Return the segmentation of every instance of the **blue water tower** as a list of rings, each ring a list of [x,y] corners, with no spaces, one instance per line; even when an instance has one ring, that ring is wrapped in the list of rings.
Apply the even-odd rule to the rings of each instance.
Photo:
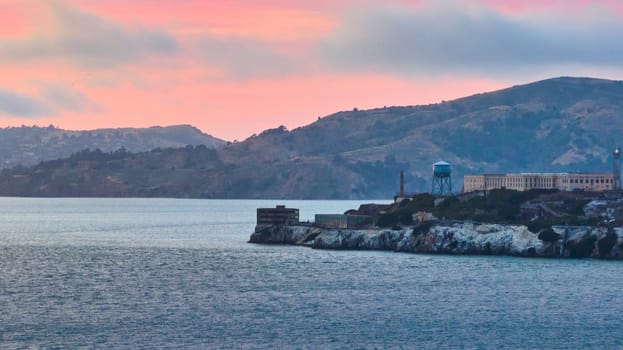
[[[452,193],[451,170],[451,165],[443,160],[433,164],[433,170],[432,189],[431,193],[437,195],[446,195]]]

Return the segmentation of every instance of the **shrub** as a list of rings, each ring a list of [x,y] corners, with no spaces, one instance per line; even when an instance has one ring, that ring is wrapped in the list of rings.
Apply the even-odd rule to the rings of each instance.
[[[560,239],[560,235],[555,232],[550,228],[549,228],[539,233],[538,238],[543,241],[551,243],[555,242]]]
[[[387,212],[380,215],[377,221],[377,226],[382,227],[392,227],[398,224],[398,217],[397,213],[391,212]]]

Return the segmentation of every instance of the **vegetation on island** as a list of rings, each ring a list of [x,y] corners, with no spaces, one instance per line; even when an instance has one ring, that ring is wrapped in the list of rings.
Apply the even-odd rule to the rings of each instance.
[[[440,197],[427,193],[422,193],[394,204],[389,208],[378,214],[375,220],[376,224],[381,227],[390,227],[415,224],[413,214],[420,212],[430,213],[439,220],[464,220],[478,222],[526,225],[532,232],[539,232],[554,225],[596,225],[600,222],[599,218],[585,216],[584,207],[591,200],[582,192],[563,192],[556,190],[540,190],[518,191],[506,189],[494,189],[481,195]]]

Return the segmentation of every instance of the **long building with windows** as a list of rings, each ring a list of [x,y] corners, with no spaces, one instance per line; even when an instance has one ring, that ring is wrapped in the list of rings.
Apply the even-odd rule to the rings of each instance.
[[[519,173],[515,174],[497,174],[465,175],[464,179],[463,192],[469,192],[505,188],[520,191],[524,191],[534,189],[556,189],[564,191],[580,190],[591,191],[605,191],[615,189],[614,178],[613,173]]]
[[[299,223],[299,208],[286,208],[285,205],[278,205],[274,208],[258,208],[256,212],[257,221],[257,225],[282,225],[295,224]]]

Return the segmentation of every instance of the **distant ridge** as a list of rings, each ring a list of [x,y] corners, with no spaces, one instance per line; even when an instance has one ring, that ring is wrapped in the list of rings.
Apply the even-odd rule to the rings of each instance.
[[[165,127],[157,126],[146,128],[111,128],[79,131],[58,129],[52,126],[46,127],[9,127],[0,129],[0,168],[11,168],[19,165],[26,166],[34,165],[42,161],[68,157],[73,153],[86,149],[98,149],[108,152],[123,148],[131,152],[141,152],[160,147],[183,147],[187,145],[205,145],[211,148],[219,147],[226,142],[202,132],[198,129],[189,125],[174,125]]]
[[[430,105],[381,108],[338,112],[308,125],[290,131],[282,127],[267,130],[242,142],[229,143],[216,150],[203,147],[154,151],[137,154],[82,154],[67,160],[45,163],[32,168],[9,171],[0,176],[0,194],[38,196],[164,196],[168,197],[329,199],[391,198],[398,189],[398,173],[405,170],[406,192],[431,191],[431,165],[442,158],[452,164],[453,188],[460,189],[464,173],[500,172],[611,171],[611,149],[623,143],[623,82],[603,79],[560,77]]]

